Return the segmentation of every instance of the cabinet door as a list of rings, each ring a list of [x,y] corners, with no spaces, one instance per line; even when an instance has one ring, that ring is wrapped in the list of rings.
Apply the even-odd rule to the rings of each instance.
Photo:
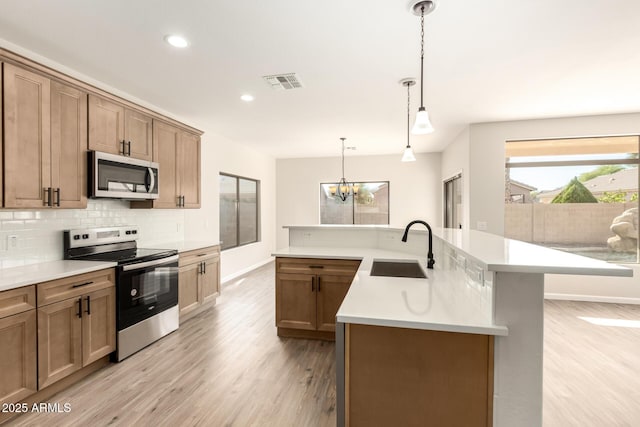
[[[278,274],[276,277],[276,326],[286,328],[312,330],[316,330],[316,306],[315,275],[289,274]]]
[[[14,403],[36,392],[36,378],[37,374],[36,355],[36,310],[29,311],[0,319],[0,367],[0,405],[6,403]]]
[[[124,126],[124,106],[105,99],[93,95],[89,95],[89,134],[88,149],[115,154],[123,154]]]
[[[158,208],[175,208],[179,207],[178,203],[179,189],[179,182],[177,157],[180,140],[180,130],[172,126],[158,121],[153,121],[153,155],[154,161],[160,163],[159,184],[159,198],[154,200],[153,207]]]
[[[80,315],[81,304],[79,297],[65,300],[38,308],[38,379],[39,389],[46,387],[82,368],[81,330],[82,322]]]
[[[52,197],[53,203],[63,208],[78,208],[83,209],[87,207],[87,198],[86,194],[87,184],[86,177],[87,153],[87,94],[76,89],[54,81],[51,85],[51,186],[54,190]]]
[[[318,330],[323,331],[335,331],[336,315],[338,310],[348,291],[353,278],[348,276],[340,276],[318,275],[317,278],[317,322]]]
[[[179,268],[179,306],[180,316],[187,314],[197,308],[201,299],[201,293],[199,285],[200,267],[200,263],[196,263]]]
[[[184,196],[184,208],[201,208],[200,193],[200,179],[201,175],[200,156],[200,137],[196,135],[184,132],[181,132],[180,150],[181,156],[179,163],[180,195]]]
[[[95,361],[115,351],[116,345],[115,302],[115,287],[105,289],[90,293],[83,297],[82,338],[82,354],[83,366],[86,366]]]
[[[4,167],[4,207],[17,208],[44,208],[47,198],[44,189],[50,187],[51,174],[50,167],[50,79],[8,64],[4,64]]]
[[[130,146],[130,156],[135,158],[152,161],[152,153],[152,144],[153,146],[152,132],[153,128],[152,123],[152,118],[136,111],[125,109],[125,128],[124,138]]]
[[[215,299],[220,294],[219,281],[219,258],[217,255],[216,257],[202,261],[204,264],[204,273],[200,275],[201,284],[203,301],[201,302],[206,302],[210,299]]]

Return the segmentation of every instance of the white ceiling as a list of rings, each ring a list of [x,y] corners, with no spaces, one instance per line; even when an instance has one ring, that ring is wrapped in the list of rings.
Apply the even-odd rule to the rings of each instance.
[[[347,145],[357,145],[357,154],[401,153],[406,141],[406,90],[397,83],[402,78],[419,76],[419,19],[408,12],[408,0],[268,0],[264,1],[206,0],[161,1],[157,0],[1,0],[0,38],[56,61],[185,119],[191,124],[278,157],[339,156],[341,136],[347,137]],[[412,144],[418,152],[440,151],[469,123],[478,122],[640,111],[640,32],[637,28],[640,6],[637,0],[536,0],[439,0],[437,10],[426,18],[425,103],[436,131],[427,136],[412,136]],[[265,74],[297,72],[305,88],[292,91],[274,91],[260,78]],[[172,33],[184,34],[192,44],[187,50],[177,50],[164,43],[163,36]],[[412,111],[418,110],[419,86],[413,86]],[[238,99],[243,92],[255,95],[255,101],[249,104]]]

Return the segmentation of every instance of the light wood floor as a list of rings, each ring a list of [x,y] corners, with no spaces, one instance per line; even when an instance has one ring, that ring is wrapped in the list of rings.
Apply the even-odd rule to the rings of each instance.
[[[67,414],[27,414],[9,424],[17,426],[275,426],[335,426],[335,344],[318,341],[277,338],[274,322],[274,267],[271,263],[226,286],[215,307],[184,323],[179,330],[121,363],[104,369],[50,399],[50,403],[71,403],[71,412]],[[575,316],[640,319],[640,307],[600,304],[548,301],[545,305],[544,425],[548,427],[583,426],[640,426],[640,329],[594,326],[581,320]]]

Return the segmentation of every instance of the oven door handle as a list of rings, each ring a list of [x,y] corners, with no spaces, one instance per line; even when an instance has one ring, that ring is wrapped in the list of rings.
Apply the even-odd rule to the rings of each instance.
[[[178,255],[168,257],[159,259],[145,262],[130,264],[123,266],[122,270],[127,271],[139,269],[154,266],[160,265],[176,261],[180,258]]]

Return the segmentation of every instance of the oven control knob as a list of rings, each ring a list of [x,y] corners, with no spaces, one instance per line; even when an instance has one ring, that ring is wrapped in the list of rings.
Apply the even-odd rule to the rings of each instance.
[[[73,235],[73,239],[76,240],[80,240],[80,235]]]
[[[83,234],[82,237],[82,239],[88,239],[89,237],[89,235],[87,234]]]
[[[132,234],[137,234],[137,230],[132,230]]]
[[[131,296],[136,296],[137,294],[137,289],[132,289],[130,293],[131,293]]]

